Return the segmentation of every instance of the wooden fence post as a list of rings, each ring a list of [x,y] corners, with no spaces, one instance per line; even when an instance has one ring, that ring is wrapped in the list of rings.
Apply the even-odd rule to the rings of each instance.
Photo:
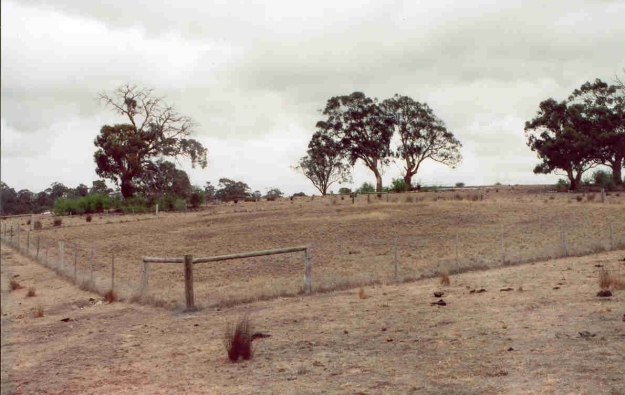
[[[501,233],[501,260],[503,266],[505,263],[505,255],[504,236],[504,227],[502,224]]]
[[[40,237],[38,234],[37,239],[37,249],[36,254],[37,258],[39,257],[40,245]]]
[[[459,260],[458,243],[459,236],[458,232],[456,233],[455,244],[456,262],[456,264],[459,270]]]
[[[20,244],[20,235],[21,229],[19,224],[18,223],[17,230],[17,247],[18,251],[19,251],[21,247]]]
[[[73,252],[74,262],[74,282],[77,283],[77,251],[75,247],[74,249],[74,254]]]
[[[394,272],[395,280],[397,283],[398,279],[398,236],[396,232],[396,235],[394,245]]]
[[[59,249],[58,268],[61,270],[63,270],[64,266],[64,243],[63,241],[59,241],[58,243]]]
[[[27,230],[27,243],[26,252],[27,256],[29,254],[30,240],[30,230]]]
[[[186,306],[186,310],[190,311],[195,309],[194,299],[193,284],[193,259],[192,255],[184,255],[184,264],[185,288]]]
[[[387,192],[386,196],[387,194],[387,204],[389,201],[389,193]]]
[[[157,219],[159,216],[159,206],[157,203],[156,206],[155,212]]]
[[[111,291],[114,291],[115,281],[115,263],[114,254],[112,255],[111,268]]]
[[[146,294],[148,285],[149,277],[149,263],[144,260],[142,262],[143,273],[142,274],[142,281],[141,286],[140,295],[143,296]]]
[[[13,237],[13,225],[11,225],[10,230],[10,239],[12,243]]]
[[[614,249],[613,236],[613,223],[611,219],[610,222],[610,250],[612,250]]]
[[[605,190],[603,187],[601,190],[601,202],[604,203],[605,203],[605,196],[606,198]]]
[[[561,243],[562,249],[564,253],[564,256],[568,256],[568,253],[566,245],[565,235],[564,224],[562,224],[561,227]]]
[[[93,264],[94,254],[93,249],[91,249],[90,254],[89,274],[90,280],[90,284],[93,288],[94,287],[93,274]]]
[[[305,263],[304,286],[304,290],[305,294],[310,294],[311,292],[312,287],[311,274],[311,262],[310,247],[307,247],[305,251]]]

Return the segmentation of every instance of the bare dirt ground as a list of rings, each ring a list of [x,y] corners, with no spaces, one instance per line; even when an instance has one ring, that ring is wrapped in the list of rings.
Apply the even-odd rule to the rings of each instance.
[[[599,265],[625,275],[624,252],[618,251],[577,258],[570,258],[451,276],[451,285],[442,287],[437,278],[397,285],[365,287],[365,300],[354,290],[305,297],[283,298],[224,309],[207,308],[191,314],[127,303],[102,304],[98,295],[81,291],[49,270],[2,244],[2,394],[167,394],[190,393],[225,394],[377,394],[381,393],[450,394],[625,394],[625,291],[615,291],[611,298],[597,298]],[[228,361],[221,341],[225,325],[248,313],[257,330],[272,336],[255,341],[255,356],[251,361],[233,364]],[[11,278],[25,288],[8,292]],[[34,319],[32,311],[42,305],[45,316]],[[37,297],[26,297],[28,287],[36,287]],[[430,305],[443,298],[447,306]],[[444,292],[442,298],[432,297],[435,290]],[[470,293],[483,288],[486,292]]]
[[[403,194],[377,197],[360,196],[353,206],[350,197],[301,198],[271,202],[228,204],[208,207],[202,211],[185,213],[162,213],[158,219],[153,215],[117,216],[96,215],[90,224],[82,217],[64,218],[63,227],[51,227],[47,220],[42,231],[31,232],[31,245],[39,236],[42,242],[40,255],[47,253],[52,267],[58,259],[58,241],[65,241],[65,272],[72,277],[73,252],[76,247],[78,267],[78,283],[88,278],[89,252],[93,251],[96,287],[103,293],[110,287],[111,261],[115,255],[115,286],[123,298],[129,299],[139,288],[143,256],[180,257],[186,254],[201,257],[305,245],[312,246],[312,284],[315,291],[395,282],[395,244],[397,244],[398,280],[403,281],[431,275],[441,270],[452,272],[474,268],[499,267],[504,259],[507,264],[532,261],[625,247],[625,193],[612,193],[605,204],[599,203],[599,194],[548,194],[504,186],[483,191],[484,201],[469,200],[477,191]],[[195,265],[194,282],[196,301],[200,306],[226,306],[241,300],[255,300],[284,295],[298,295],[303,285],[304,253],[291,254]],[[184,286],[182,264],[150,264],[148,296],[174,309],[183,304]],[[458,234],[458,261],[454,248]],[[566,249],[561,246],[564,229]]]

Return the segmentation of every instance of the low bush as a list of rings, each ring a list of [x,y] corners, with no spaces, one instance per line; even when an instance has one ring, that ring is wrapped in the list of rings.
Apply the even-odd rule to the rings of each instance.
[[[118,296],[115,291],[111,289],[112,290],[107,291],[104,296],[104,300],[109,303],[117,302],[118,300]]]
[[[53,225],[56,227],[60,227],[62,225],[63,219],[61,218],[55,218],[53,221]]]
[[[583,200],[583,196],[580,195],[579,194],[576,198],[578,202],[582,202]]]
[[[36,296],[36,288],[34,287],[29,287],[26,297],[32,297]]]
[[[86,222],[90,223],[91,221],[92,223],[92,217],[91,215],[87,215],[86,218]]]

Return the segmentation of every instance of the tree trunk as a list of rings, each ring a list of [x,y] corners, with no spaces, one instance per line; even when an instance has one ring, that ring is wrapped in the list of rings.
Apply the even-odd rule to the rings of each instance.
[[[407,172],[404,177],[404,180],[409,189],[411,190],[412,188],[411,180],[413,175],[411,172]]]
[[[621,158],[617,157],[615,161],[610,163],[612,170],[613,176],[613,180],[615,184],[615,185],[619,185],[623,184],[622,171],[622,169],[624,158],[620,157]]]
[[[371,170],[374,172],[376,179],[376,192],[382,192],[382,177],[378,169],[376,168]]]
[[[575,192],[578,188],[581,181],[582,176],[582,172],[578,171],[576,175],[574,177],[572,173],[569,176],[570,186],[570,190]]]
[[[122,177],[121,180],[121,192],[125,200],[127,198],[132,198],[134,194],[134,188],[132,184],[132,177]]]

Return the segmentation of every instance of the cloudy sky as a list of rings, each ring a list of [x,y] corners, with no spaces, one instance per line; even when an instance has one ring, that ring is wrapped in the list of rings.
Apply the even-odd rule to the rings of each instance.
[[[290,168],[304,152],[328,98],[359,91],[382,100],[398,93],[428,104],[463,144],[463,163],[456,171],[428,162],[412,180],[427,184],[547,183],[557,180],[558,176],[537,176],[531,171],[538,160],[525,144],[523,124],[534,116],[541,101],[551,97],[561,100],[586,81],[600,78],[610,82],[625,69],[625,1],[604,1],[452,1],[448,0],[364,2],[338,1],[268,1],[258,2],[181,0],[169,1],[1,0],[1,118],[2,180],[15,189],[43,190],[55,181],[73,187],[96,180],[93,141],[102,126],[126,121],[97,102],[96,95],[128,83],[149,87],[199,124],[195,137],[209,150],[209,168],[192,170],[188,163],[181,162],[194,184],[216,183],[223,177],[244,181],[255,191],[277,186],[286,193],[315,191],[307,179]],[[354,168],[354,185],[375,181],[374,175],[360,164]],[[400,174],[401,164],[391,164],[384,173],[385,185]]]

